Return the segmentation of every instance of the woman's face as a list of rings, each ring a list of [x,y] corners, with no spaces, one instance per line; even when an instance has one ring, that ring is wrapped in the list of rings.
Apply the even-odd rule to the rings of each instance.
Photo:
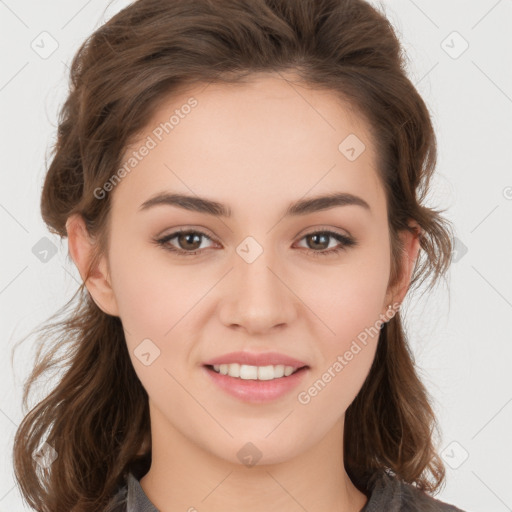
[[[251,454],[261,464],[288,460],[316,444],[330,432],[339,432],[345,411],[357,395],[369,371],[375,353],[381,317],[394,298],[386,293],[390,269],[390,249],[385,196],[376,168],[378,159],[363,121],[345,108],[332,93],[308,90],[269,74],[242,85],[209,84],[175,96],[160,108],[138,141],[125,154],[125,176],[113,187],[108,264],[116,314],[122,319],[132,364],[150,399],[152,429],[177,433],[212,454],[238,464]],[[247,366],[271,366],[259,374],[272,380],[253,380],[259,370],[245,367],[241,372],[250,379],[221,375],[205,365],[215,359],[217,363],[261,363]],[[284,356],[296,360],[294,367],[307,366],[290,377],[279,377]],[[150,199],[173,194],[191,197],[181,205]],[[341,194],[338,202],[311,201],[327,194]],[[237,365],[220,368],[236,374]],[[178,229],[193,233],[173,236]],[[264,358],[270,352],[278,359]]]

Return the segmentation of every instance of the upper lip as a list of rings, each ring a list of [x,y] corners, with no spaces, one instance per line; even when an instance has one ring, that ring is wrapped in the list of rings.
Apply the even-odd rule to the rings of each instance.
[[[287,366],[291,366],[295,368],[300,368],[308,365],[307,364],[295,358],[275,352],[253,353],[240,351],[238,352],[233,352],[210,359],[203,364],[208,365],[215,365],[237,363],[254,366],[282,365]]]

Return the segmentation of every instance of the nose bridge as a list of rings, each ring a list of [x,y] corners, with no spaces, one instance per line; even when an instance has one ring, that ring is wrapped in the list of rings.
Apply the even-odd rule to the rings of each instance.
[[[279,269],[284,267],[277,262],[276,252],[269,247],[264,248],[255,240],[250,237],[237,246],[237,255],[239,259],[236,263],[231,276],[232,284],[227,299],[229,306],[225,312],[227,316],[223,319],[226,324],[236,324],[244,327],[250,331],[264,331],[278,325],[290,322],[293,312],[293,295],[284,283]]]

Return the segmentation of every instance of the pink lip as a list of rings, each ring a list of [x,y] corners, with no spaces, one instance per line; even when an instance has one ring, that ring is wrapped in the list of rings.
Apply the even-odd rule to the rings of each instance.
[[[294,358],[275,352],[257,353],[253,353],[238,351],[240,352],[234,352],[208,360],[203,365],[215,365],[237,363],[248,365],[257,366],[280,365],[291,366],[295,368],[300,368],[308,365],[306,363]]]
[[[302,368],[289,376],[267,381],[253,380],[245,380],[218,373],[208,366],[204,366],[203,369],[212,381],[215,384],[226,393],[236,398],[245,402],[256,403],[264,403],[272,401],[285,396],[298,386],[308,372],[310,368]]]

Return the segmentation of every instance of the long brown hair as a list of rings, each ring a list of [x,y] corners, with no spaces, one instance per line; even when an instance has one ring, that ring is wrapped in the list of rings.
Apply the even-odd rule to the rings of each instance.
[[[421,227],[421,249],[410,285],[428,284],[429,291],[445,273],[451,260],[451,225],[440,212],[424,204],[436,163],[436,141],[428,108],[407,76],[402,48],[390,23],[383,14],[362,0],[138,0],[115,15],[84,42],[73,59],[70,74],[70,91],[60,113],[57,136],[40,201],[42,216],[50,231],[66,238],[66,221],[74,212],[83,216],[89,233],[98,241],[91,269],[107,246],[110,193],[100,200],[95,193],[119,169],[124,150],[145,126],[161,102],[180,87],[211,82],[232,83],[250,79],[253,72],[293,72],[301,81],[315,88],[331,91],[349,103],[367,122],[377,149],[379,170],[386,191],[392,258],[389,286],[395,284],[401,275],[399,231],[409,229],[407,221],[414,218]],[[15,474],[24,498],[35,509],[46,512],[102,510],[133,467],[150,462],[151,448],[148,397],[132,366],[120,319],[105,313],[93,302],[83,283],[59,314],[63,317],[43,327],[35,366],[24,387],[23,404],[26,410],[29,392],[38,379],[54,370],[62,373],[54,389],[28,412],[16,432],[13,451]],[[361,488],[374,471],[384,469],[428,492],[437,491],[445,477],[445,468],[435,448],[437,425],[430,398],[417,373],[398,312],[381,330],[376,356],[364,385],[346,412],[343,454],[348,475]],[[38,464],[32,455],[42,446],[53,449],[58,456],[48,468]]]

